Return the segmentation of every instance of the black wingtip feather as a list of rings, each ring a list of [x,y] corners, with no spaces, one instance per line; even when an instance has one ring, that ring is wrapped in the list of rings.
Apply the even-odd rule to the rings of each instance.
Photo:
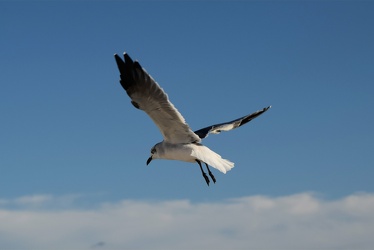
[[[117,66],[121,74],[123,74],[125,70],[125,64],[123,60],[122,59],[121,57],[116,54],[114,55],[117,65]]]
[[[256,118],[265,112],[272,107],[270,106],[264,108],[263,109],[253,113],[244,118],[241,122],[239,126],[239,127],[247,123]]]
[[[124,55],[125,62],[128,63],[133,64],[133,61],[129,55],[125,52]]]
[[[139,62],[137,61],[135,61],[134,64],[134,68],[142,69],[142,68]]]

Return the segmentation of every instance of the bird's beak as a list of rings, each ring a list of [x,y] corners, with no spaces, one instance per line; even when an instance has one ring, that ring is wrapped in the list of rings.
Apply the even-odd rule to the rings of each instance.
[[[147,166],[152,160],[152,156],[150,156],[147,161],[146,164]]]

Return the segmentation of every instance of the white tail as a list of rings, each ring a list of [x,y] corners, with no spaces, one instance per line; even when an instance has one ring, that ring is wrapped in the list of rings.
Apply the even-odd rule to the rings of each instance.
[[[234,167],[234,163],[222,158],[220,155],[211,150],[205,146],[201,145],[196,145],[197,149],[198,150],[192,150],[192,151],[191,155],[213,167],[217,169],[223,173],[225,173],[230,170]]]

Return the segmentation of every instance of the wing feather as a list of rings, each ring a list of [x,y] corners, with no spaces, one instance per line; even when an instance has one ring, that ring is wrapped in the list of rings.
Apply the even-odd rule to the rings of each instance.
[[[221,132],[222,131],[228,131],[239,127],[247,123],[267,111],[267,110],[272,107],[270,106],[260,110],[259,110],[253,113],[234,120],[229,122],[222,123],[209,126],[201,129],[194,132],[196,134],[202,139],[206,138],[209,134],[210,133],[217,134]]]
[[[137,108],[146,112],[157,126],[162,134],[165,141],[172,143],[183,143],[200,142],[201,140],[190,128],[183,117],[180,113],[169,100],[167,95],[157,83],[141,66],[137,61],[133,61],[128,54],[124,53],[124,61],[116,54],[114,55],[120,74],[120,82],[122,86],[126,91],[128,95],[131,99],[131,103]]]

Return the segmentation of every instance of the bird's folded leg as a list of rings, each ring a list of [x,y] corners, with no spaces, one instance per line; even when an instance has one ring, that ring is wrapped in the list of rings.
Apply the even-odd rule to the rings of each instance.
[[[214,183],[216,183],[216,180],[214,176],[210,170],[207,164],[207,163],[204,162],[208,171],[208,172]]]
[[[199,165],[203,176],[208,186],[209,186],[210,181],[208,177],[205,172],[204,172],[202,168],[201,163],[200,161],[196,159],[196,161]]]

